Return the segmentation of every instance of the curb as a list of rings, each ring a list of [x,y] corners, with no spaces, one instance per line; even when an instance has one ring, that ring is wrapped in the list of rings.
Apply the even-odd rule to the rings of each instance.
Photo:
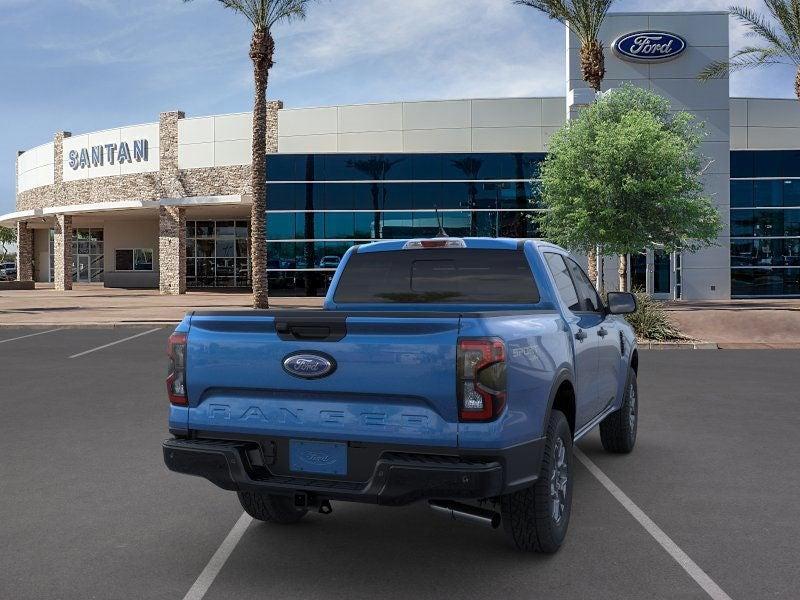
[[[666,342],[644,341],[639,341],[638,344],[639,348],[653,350],[719,350],[720,348],[719,344],[712,342]]]
[[[760,342],[736,343],[735,342],[729,343],[724,342],[719,344],[720,349],[725,350],[796,350],[800,349],[800,343]]]

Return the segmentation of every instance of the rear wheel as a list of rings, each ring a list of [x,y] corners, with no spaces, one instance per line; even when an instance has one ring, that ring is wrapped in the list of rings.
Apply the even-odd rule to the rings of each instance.
[[[255,519],[280,524],[292,524],[298,522],[309,511],[295,508],[292,497],[247,491],[245,492],[237,492],[239,500],[245,512]]]
[[[635,371],[630,369],[625,391],[625,395],[620,409],[609,415],[600,423],[600,433],[602,445],[606,451],[613,453],[630,453],[635,445],[638,426],[638,411],[639,413],[637,378]]]
[[[559,411],[553,410],[548,425],[544,455],[539,478],[533,486],[501,497],[501,514],[505,530],[519,550],[546,553],[554,553],[559,549],[565,539],[571,512],[572,488],[572,436],[566,417]]]

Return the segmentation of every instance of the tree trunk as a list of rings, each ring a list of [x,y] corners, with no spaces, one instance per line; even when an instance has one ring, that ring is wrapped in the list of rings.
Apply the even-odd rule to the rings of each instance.
[[[266,95],[269,71],[273,64],[274,41],[269,31],[256,29],[253,34],[250,51],[250,56],[253,63],[255,91],[253,118],[252,163],[252,176],[251,183],[252,195],[251,218],[251,260],[253,299],[253,307],[257,309],[269,309],[267,267],[266,222],[266,211],[267,207],[266,194]]]
[[[587,255],[588,263],[587,273],[589,278],[593,285],[597,286],[597,255],[595,249],[591,249]]]
[[[382,214],[380,210],[380,191],[377,183],[371,185],[371,191],[373,207],[373,238],[376,240],[381,240],[381,230],[382,232],[381,224]]]
[[[800,99],[800,68],[798,68],[795,81],[795,92],[798,99],[799,101]]]
[[[599,263],[597,268],[598,272],[598,282],[597,289],[601,296],[605,296],[605,283],[604,258],[602,246],[598,247],[598,263]]]
[[[620,255],[619,258],[618,275],[619,273],[619,291],[625,292],[628,291],[627,278],[627,255]]]
[[[469,197],[470,219],[470,237],[477,237],[478,233],[478,228],[477,213],[475,212],[477,201],[477,189],[474,183],[470,183],[468,189]]]
[[[304,223],[304,236],[308,241],[316,237],[314,233],[315,215],[313,211],[314,207],[314,183],[306,183]],[[316,297],[318,290],[319,282],[318,272],[306,271],[304,281],[305,291],[306,297]],[[313,269],[316,263],[315,242],[311,241],[304,242],[304,255],[305,263],[304,268],[309,269]],[[313,158],[309,156],[306,161],[306,182],[312,182],[315,180],[315,171]]]
[[[580,51],[580,61],[582,77],[587,84],[596,92],[600,92],[602,81],[605,75],[603,47],[596,39],[582,44]],[[597,286],[599,280],[597,266],[597,253],[593,248],[588,254],[588,275],[593,284]]]
[[[580,51],[580,61],[582,77],[587,84],[596,92],[601,92],[601,84],[605,75],[604,56],[602,44],[598,40],[593,40],[583,44]]]

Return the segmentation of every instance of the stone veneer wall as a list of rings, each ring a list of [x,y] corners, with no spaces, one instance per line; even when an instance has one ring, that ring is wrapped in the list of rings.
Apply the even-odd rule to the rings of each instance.
[[[34,249],[33,230],[27,227],[27,223],[19,222],[17,225],[17,244],[18,248],[17,255],[17,281],[33,281],[33,263]]]
[[[54,185],[40,187],[18,193],[16,205],[18,211],[55,206],[95,203],[122,200],[153,200],[191,196],[250,194],[250,165],[240,165],[194,169],[179,170],[177,165],[178,141],[178,120],[185,116],[180,110],[162,113],[159,120],[160,169],[159,173],[148,173],[101,177],[63,183],[62,159],[63,139],[72,135],[67,132],[59,132],[54,138],[55,163],[54,168]],[[275,153],[278,149],[278,110],[284,106],[281,101],[272,101],[268,103],[267,120],[267,153]]]
[[[54,243],[54,284],[57,291],[71,290],[73,285],[72,276],[72,251],[73,247],[72,242],[73,237],[72,218],[70,215],[57,215],[55,220]]]
[[[225,195],[236,194],[249,195],[251,191],[251,165],[233,165],[235,166],[201,168],[179,171],[186,196]]]
[[[63,182],[63,140],[72,134],[61,131],[54,136],[54,184],[17,193],[17,210],[128,200],[153,200],[199,196],[230,195],[249,195],[251,191],[251,165],[244,165],[182,170],[178,169],[178,123],[185,115],[180,111],[160,113],[159,126],[159,172],[94,178],[68,182]],[[159,287],[162,294],[183,294],[186,288],[185,239],[185,209],[177,207],[159,207]],[[56,219],[55,252],[55,289],[71,289],[72,251],[72,220],[70,216],[58,215]],[[24,235],[29,235],[20,244],[18,278],[32,280],[33,240],[25,223],[20,223]],[[268,102],[267,117],[267,152],[274,153],[278,151],[278,110],[284,106],[281,101]]]
[[[278,153],[278,122],[279,110],[283,108],[283,101],[267,101],[266,128],[266,153]]]
[[[179,198],[187,196],[180,178],[178,166],[178,121],[186,116],[182,111],[170,112],[161,113],[159,124],[159,150],[160,156],[159,187],[162,197],[169,198]]]
[[[186,293],[186,228],[185,209],[178,207],[159,206],[159,289],[162,294],[175,295]]]

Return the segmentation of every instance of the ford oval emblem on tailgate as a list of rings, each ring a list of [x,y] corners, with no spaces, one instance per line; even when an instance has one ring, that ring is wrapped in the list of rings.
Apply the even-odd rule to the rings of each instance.
[[[286,356],[283,361],[283,367],[286,372],[293,376],[308,379],[315,379],[327,376],[334,372],[336,368],[336,361],[330,356],[322,353],[298,352]]]

